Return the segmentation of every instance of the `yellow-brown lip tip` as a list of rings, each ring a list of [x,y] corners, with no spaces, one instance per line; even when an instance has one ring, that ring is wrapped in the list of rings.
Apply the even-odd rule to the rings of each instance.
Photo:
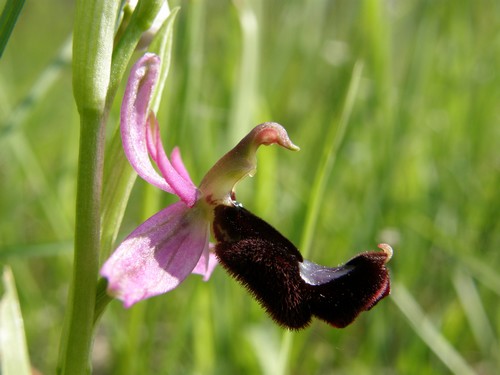
[[[393,250],[391,246],[387,244],[383,243],[381,244],[379,244],[378,247],[379,248],[385,253],[387,254],[387,258],[386,263],[392,258],[393,254]]]

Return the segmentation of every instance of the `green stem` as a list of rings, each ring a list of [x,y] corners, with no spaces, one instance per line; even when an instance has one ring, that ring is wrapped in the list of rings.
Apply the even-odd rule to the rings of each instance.
[[[109,111],[105,105],[110,77],[114,30],[118,11],[119,1],[79,0],[76,5],[76,11],[73,44],[73,93],[80,116],[80,138],[77,185],[75,236],[73,275],[69,293],[68,304],[62,336],[59,356],[58,373],[65,375],[82,375],[91,373],[91,352],[100,246],[100,218],[104,149],[104,130]]]
[[[69,300],[68,311],[66,315],[67,323],[59,365],[61,374],[81,374],[90,373],[90,357],[96,295],[97,277],[99,261],[100,233],[100,211],[103,158],[103,137],[102,114],[98,111],[81,111],[80,151],[79,156],[75,234],[74,269],[72,284]]]

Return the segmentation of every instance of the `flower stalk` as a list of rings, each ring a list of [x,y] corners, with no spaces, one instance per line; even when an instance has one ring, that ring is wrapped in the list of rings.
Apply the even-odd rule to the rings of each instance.
[[[80,137],[78,171],[73,276],[71,282],[59,356],[58,373],[77,375],[91,373],[90,358],[93,329],[100,242],[100,214],[103,162],[104,154],[104,126],[107,116],[107,109],[105,104],[109,83],[115,21],[117,17],[119,2],[107,1],[89,1],[79,0],[76,5],[76,11],[73,46],[73,87],[75,99],[80,116]]]
[[[81,374],[90,373],[90,365],[89,361],[93,331],[93,327],[99,253],[100,233],[100,199],[102,175],[102,158],[103,142],[101,120],[102,114],[96,111],[84,111],[81,115],[80,152],[78,174],[74,256],[73,277],[71,285],[59,361],[59,374]]]

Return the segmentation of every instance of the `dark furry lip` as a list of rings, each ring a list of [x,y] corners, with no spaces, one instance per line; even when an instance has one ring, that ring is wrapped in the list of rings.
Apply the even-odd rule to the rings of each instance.
[[[289,329],[300,329],[308,326],[314,316],[335,327],[342,328],[352,323],[361,312],[370,309],[390,293],[390,284],[389,273],[385,265],[393,254],[389,245],[378,245],[382,250],[361,253],[339,267],[327,267],[305,260],[297,248],[285,237],[270,225],[239,205],[220,205],[215,208],[213,230],[217,241],[215,253],[224,269],[250,292],[277,324]]]

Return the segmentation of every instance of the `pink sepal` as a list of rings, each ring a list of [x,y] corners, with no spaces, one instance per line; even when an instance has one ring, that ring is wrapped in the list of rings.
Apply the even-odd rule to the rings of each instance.
[[[197,208],[189,208],[182,202],[178,202],[169,206],[153,216],[140,226],[125,239],[106,262],[101,270],[101,276],[108,278],[108,292],[123,301],[126,308],[141,300],[167,292],[175,288],[194,270],[203,254],[208,254],[209,224],[199,212]]]
[[[125,154],[130,163],[139,176],[153,185],[161,189],[170,193],[174,193],[173,189],[158,172],[154,168],[149,157],[146,139],[146,131],[147,127],[149,106],[152,95],[152,91],[158,79],[160,65],[160,61],[159,57],[151,53],[147,53],[132,67],[123,100],[121,110],[120,125],[122,141]]]

